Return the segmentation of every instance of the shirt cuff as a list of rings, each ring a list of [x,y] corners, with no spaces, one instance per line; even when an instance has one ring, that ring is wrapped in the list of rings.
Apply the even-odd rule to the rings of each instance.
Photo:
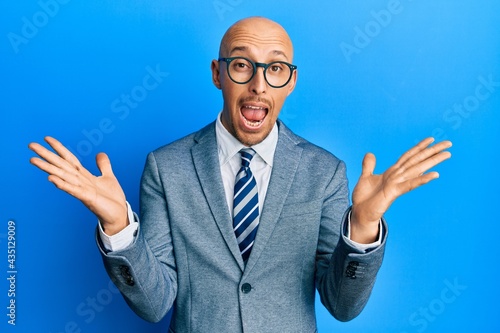
[[[100,237],[105,250],[112,252],[122,250],[129,246],[134,240],[134,238],[137,234],[138,227],[139,223],[137,221],[136,217],[127,201],[127,205],[128,217],[129,225],[122,230],[118,233],[112,236],[107,235],[103,230],[100,221],[98,221],[98,228]]]
[[[381,219],[379,222],[379,233],[378,238],[375,242],[367,244],[364,244],[356,242],[350,239],[351,221],[351,212],[349,212],[348,217],[347,226],[345,234],[343,235],[345,242],[358,250],[363,251],[361,252],[366,253],[381,245],[382,238],[383,232],[383,227]]]

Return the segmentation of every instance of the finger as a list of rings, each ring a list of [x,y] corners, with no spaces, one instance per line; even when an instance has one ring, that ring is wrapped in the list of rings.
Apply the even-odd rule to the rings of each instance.
[[[61,179],[66,182],[76,185],[81,186],[82,182],[85,178],[79,177],[75,170],[70,168],[68,169],[64,169],[56,166],[46,161],[39,158],[34,157],[30,159],[31,163],[43,171],[44,171],[50,175],[53,175]]]
[[[48,180],[52,183],[58,188],[70,194],[75,197],[77,197],[77,193],[76,189],[81,187],[80,186],[76,186],[67,181],[68,173],[64,173],[64,171],[45,161],[39,158],[34,157],[30,159],[31,163],[36,166],[43,171],[47,172],[49,175]],[[67,179],[60,178],[62,177]],[[71,179],[74,181],[74,178]]]
[[[57,140],[51,137],[46,137],[45,139],[47,142],[58,154],[56,154],[43,146],[37,143],[31,143],[27,146],[37,154],[48,162],[58,167],[67,171],[67,172],[74,173],[75,170],[82,173],[84,177],[88,178],[94,176],[82,166],[78,159]]]
[[[435,179],[439,178],[439,174],[437,172],[433,171],[428,173],[412,179],[402,184],[401,183],[402,189],[402,194],[406,193],[426,184]]]
[[[33,142],[28,145],[28,148],[34,152],[41,157],[45,159],[50,155],[57,155],[43,146],[35,142]]]
[[[50,175],[56,175],[60,177],[65,173],[61,168],[50,163],[43,159],[35,157],[34,157],[30,159],[30,162],[41,170],[44,171]]]
[[[402,165],[405,163],[416,154],[417,154],[428,147],[433,141],[434,143],[434,138],[430,137],[423,140],[406,152],[400,157],[396,163],[396,165]]]
[[[406,172],[409,178],[417,177],[423,174],[435,166],[450,158],[452,153],[445,151],[434,155],[419,163],[413,166]]]
[[[39,169],[48,173],[48,174],[52,174],[55,171],[54,168],[58,168],[52,164],[47,162],[44,160],[37,157],[33,157],[30,159],[30,163],[35,166],[39,168]]]
[[[114,176],[114,174],[112,170],[111,163],[109,157],[104,153],[98,153],[96,157],[96,161],[98,168],[103,176]]]
[[[43,146],[37,143],[30,143],[28,147],[46,161],[51,164],[60,168],[68,167],[72,166],[66,161],[60,157],[60,156],[49,150]]]
[[[84,204],[88,207],[88,202],[90,202],[89,192],[84,189],[80,186],[72,184],[54,175],[49,175],[48,180],[52,183],[59,189],[67,193],[80,200]]]
[[[76,166],[81,166],[80,162],[73,153],[72,153],[61,143],[56,139],[52,137],[48,136],[44,138],[47,143],[57,152],[59,156],[70,163],[71,165]]]
[[[436,144],[416,154],[405,162],[401,167],[408,169],[430,158],[432,159],[434,156],[439,154],[453,145],[450,141],[443,141]],[[447,158],[451,157],[451,155]]]
[[[376,163],[376,159],[375,155],[371,153],[367,153],[364,157],[362,163],[362,176],[368,176],[373,174],[375,167]]]
[[[52,174],[48,177],[49,182],[53,183],[57,188],[75,197],[75,186],[68,183],[57,176],[56,176]]]

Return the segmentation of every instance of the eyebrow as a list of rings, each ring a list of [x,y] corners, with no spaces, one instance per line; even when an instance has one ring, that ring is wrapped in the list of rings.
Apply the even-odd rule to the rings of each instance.
[[[244,46],[237,46],[233,48],[232,48],[229,54],[232,54],[233,52],[240,51],[244,52],[248,50],[248,47]],[[283,56],[287,61],[288,59],[288,58],[284,52],[280,50],[273,50],[271,53],[278,56],[279,55]]]

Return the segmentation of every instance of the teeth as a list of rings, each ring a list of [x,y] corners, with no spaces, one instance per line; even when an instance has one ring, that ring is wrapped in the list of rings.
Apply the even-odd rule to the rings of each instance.
[[[259,109],[263,109],[263,110],[266,108],[262,107],[248,105],[243,106],[246,108],[258,110]]]
[[[256,121],[252,121],[245,118],[244,117],[245,122],[248,126],[255,127],[259,126],[262,122],[264,120]]]

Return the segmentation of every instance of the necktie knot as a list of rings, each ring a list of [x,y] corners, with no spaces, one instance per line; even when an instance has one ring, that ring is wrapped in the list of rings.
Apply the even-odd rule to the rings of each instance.
[[[245,168],[248,168],[252,159],[254,156],[256,152],[251,148],[244,148],[240,150],[241,160],[241,166]]]

